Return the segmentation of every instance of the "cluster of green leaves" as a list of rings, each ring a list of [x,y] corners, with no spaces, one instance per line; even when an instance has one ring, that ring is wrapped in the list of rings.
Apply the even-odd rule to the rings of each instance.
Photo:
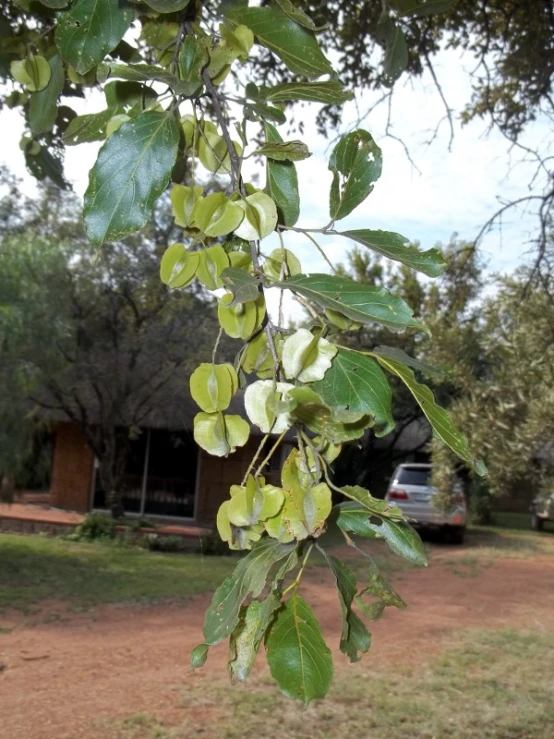
[[[240,485],[233,485],[217,516],[219,532],[232,549],[250,551],[216,592],[204,623],[204,643],[193,652],[193,666],[204,664],[210,646],[230,637],[229,669],[234,677],[245,680],[264,641],[272,674],[285,694],[306,702],[325,695],[332,676],[332,659],[314,614],[298,593],[304,566],[314,546],[321,550],[336,580],[343,623],[340,648],[353,661],[370,647],[370,634],[352,604],[367,618],[377,618],[386,606],[404,607],[401,599],[383,580],[369,558],[369,583],[358,593],[354,573],[325,549],[323,536],[337,534],[353,546],[352,536],[384,539],[393,551],[419,565],[426,564],[421,542],[398,508],[379,501],[362,487],[334,487],[329,470],[345,442],[361,438],[369,429],[385,435],[393,426],[388,372],[406,384],[440,438],[469,464],[478,467],[465,440],[412,371],[413,359],[386,349],[361,353],[336,344],[337,331],[375,323],[393,331],[426,331],[403,299],[384,288],[363,285],[344,276],[303,273],[300,261],[284,244],[290,229],[312,235],[298,225],[300,196],[295,162],[310,156],[303,141],[284,141],[276,126],[286,122],[285,104],[297,100],[336,105],[349,99],[318,43],[315,24],[288,0],[262,7],[246,7],[243,2],[228,3],[217,26],[199,5],[183,0],[146,0],[131,6],[116,0],[61,0],[54,32],[35,39],[25,58],[12,63],[12,75],[25,88],[33,131],[37,94],[50,109],[53,122],[66,75],[74,85],[86,86],[91,76],[105,86],[106,110],[71,118],[63,134],[67,144],[105,140],[91,173],[84,203],[84,226],[93,245],[121,238],[147,224],[157,200],[172,181],[171,199],[175,223],[182,228],[182,241],[168,245],[160,265],[161,280],[177,290],[197,281],[208,291],[220,291],[218,314],[221,331],[241,342],[234,366],[216,362],[217,344],[211,362],[200,365],[190,378],[190,392],[200,408],[193,425],[196,442],[212,455],[226,456],[246,443],[254,426],[265,436]],[[437,249],[422,251],[398,233],[368,230],[337,232],[334,224],[352,213],[371,193],[382,172],[382,153],[370,133],[360,129],[342,137],[330,155],[329,224],[316,232],[343,235],[372,250],[432,276],[440,275],[445,262]],[[242,98],[231,98],[240,111],[233,130],[230,126],[229,97],[221,86],[234,67],[245,62],[255,42],[279,58],[296,81],[271,87],[246,84]],[[265,291],[286,289],[309,307],[313,323],[294,332],[273,323],[266,310]],[[262,471],[285,437],[298,440],[283,466],[280,486],[266,484]],[[397,75],[401,40],[390,16],[383,20],[390,77]],[[243,180],[242,163],[250,154],[265,158],[266,184],[263,190]],[[141,28],[138,46],[121,55],[122,38],[136,18]],[[242,387],[246,417],[227,412]],[[281,245],[266,255],[262,241],[277,231]],[[332,489],[351,500],[332,507]],[[263,460],[258,461],[271,435],[278,436]],[[296,578],[285,588],[284,579],[296,569]],[[27,152],[40,142],[31,137]]]

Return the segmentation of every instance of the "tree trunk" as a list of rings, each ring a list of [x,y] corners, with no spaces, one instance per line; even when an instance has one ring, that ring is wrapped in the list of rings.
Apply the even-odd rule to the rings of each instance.
[[[98,471],[102,487],[105,493],[107,505],[114,519],[120,519],[124,517],[125,513],[122,501],[121,481],[124,475],[129,447],[128,429],[104,429],[103,442],[104,453],[98,457],[99,466]]]
[[[15,495],[15,483],[14,474],[6,473],[1,476],[0,481],[0,502],[9,504],[13,503]]]

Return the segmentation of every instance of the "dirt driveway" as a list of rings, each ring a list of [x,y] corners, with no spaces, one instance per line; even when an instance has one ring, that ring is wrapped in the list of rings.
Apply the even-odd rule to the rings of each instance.
[[[136,607],[110,606],[49,623],[47,609],[43,621],[31,626],[24,624],[24,617],[9,616],[0,622],[0,713],[0,736],[4,739],[97,739],[111,737],[109,727],[131,715],[147,712],[174,726],[187,717],[195,723],[197,736],[210,737],[211,709],[187,708],[182,701],[183,691],[198,690],[224,678],[225,646],[213,649],[204,668],[194,673],[188,671],[188,653],[201,639],[202,615],[209,597],[199,597],[182,606]],[[402,570],[392,578],[409,607],[407,612],[389,611],[372,628],[371,669],[394,663],[409,668],[455,640],[457,631],[465,627],[495,629],[531,627],[554,634],[554,547],[528,558],[473,558],[465,548],[432,547],[432,566],[425,570]],[[341,631],[335,590],[323,569],[314,568],[303,592],[320,617],[329,645],[336,645]],[[350,669],[344,656],[336,654],[337,671]],[[257,665],[253,679],[263,679],[266,667]]]

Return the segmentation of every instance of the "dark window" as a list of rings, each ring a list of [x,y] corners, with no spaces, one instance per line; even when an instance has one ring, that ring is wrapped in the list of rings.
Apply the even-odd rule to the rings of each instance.
[[[122,503],[125,511],[132,513],[139,513],[141,497],[147,438],[147,431],[143,430],[137,438],[130,440],[125,472],[121,485],[122,495]],[[93,508],[106,508],[107,504],[105,492],[102,488],[100,477],[97,470]]]
[[[197,465],[197,447],[189,433],[152,430],[151,435],[145,509],[145,514],[186,517],[190,518],[194,517],[194,505]]]
[[[399,484],[422,486],[426,486],[430,484],[431,470],[430,468],[403,467],[398,470],[396,481]]]

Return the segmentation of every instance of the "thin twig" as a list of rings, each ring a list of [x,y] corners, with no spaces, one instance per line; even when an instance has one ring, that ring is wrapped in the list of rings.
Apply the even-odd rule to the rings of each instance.
[[[438,79],[428,54],[425,54],[426,63],[440,97],[445,108],[447,120],[448,120],[450,129],[450,135],[448,147],[448,151],[451,151],[452,145],[454,138],[454,127],[452,115],[452,111],[446,99],[440,83]]]

